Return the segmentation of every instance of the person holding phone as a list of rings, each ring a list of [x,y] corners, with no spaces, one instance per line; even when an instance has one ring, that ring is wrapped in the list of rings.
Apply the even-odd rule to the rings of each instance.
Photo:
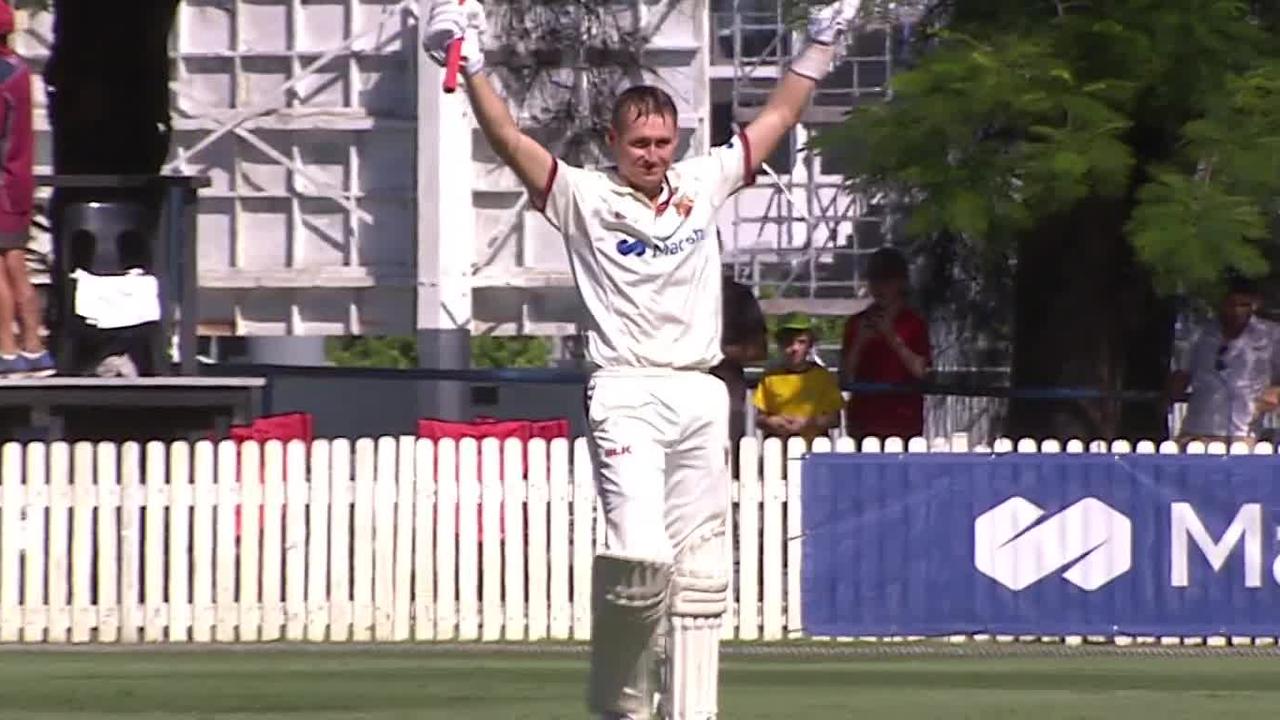
[[[894,248],[881,248],[870,257],[868,272],[872,305],[846,322],[841,351],[841,378],[844,383],[870,383],[906,386],[903,391],[881,394],[852,394],[846,407],[847,434],[854,437],[900,437],[906,439],[922,435],[924,422],[922,393],[908,388],[925,379],[931,367],[931,349],[926,320],[907,305],[909,270],[905,257]]]

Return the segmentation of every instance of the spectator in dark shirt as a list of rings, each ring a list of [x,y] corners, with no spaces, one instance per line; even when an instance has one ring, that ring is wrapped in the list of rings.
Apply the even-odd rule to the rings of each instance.
[[[881,248],[871,258],[867,272],[873,305],[846,321],[841,352],[841,377],[845,382],[908,385],[923,381],[931,365],[931,352],[927,324],[924,318],[906,305],[909,277],[906,258],[894,248]],[[923,396],[918,393],[894,394],[860,394],[855,392],[849,400],[846,411],[847,433],[854,437],[900,437],[906,439],[923,434]]]
[[[750,288],[726,276],[722,283],[722,310],[723,314],[722,347],[724,359],[710,371],[726,383],[730,397],[730,437],[732,444],[732,465],[736,475],[739,442],[746,433],[746,401],[748,389],[744,372],[746,364],[763,361],[767,356],[767,329],[765,319],[758,302]]]

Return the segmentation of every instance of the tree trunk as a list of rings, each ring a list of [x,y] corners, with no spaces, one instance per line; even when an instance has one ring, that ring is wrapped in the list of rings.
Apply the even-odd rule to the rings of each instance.
[[[56,0],[54,7],[54,42],[44,78],[49,90],[49,110],[53,133],[54,172],[61,174],[157,174],[168,154],[170,135],[168,38],[179,0],[129,0],[123,3],[100,0]]]
[[[1046,220],[1019,243],[1015,288],[1014,388],[1082,388],[1111,393],[1119,391],[1159,391],[1164,385],[1171,351],[1174,315],[1170,304],[1155,295],[1147,271],[1136,263],[1122,230],[1129,208],[1127,201],[1092,199],[1081,203],[1069,213]],[[1164,406],[1160,401],[1124,402],[1114,399],[1014,399],[1010,405],[1007,433],[1013,437],[1099,439],[1164,439],[1167,435]]]

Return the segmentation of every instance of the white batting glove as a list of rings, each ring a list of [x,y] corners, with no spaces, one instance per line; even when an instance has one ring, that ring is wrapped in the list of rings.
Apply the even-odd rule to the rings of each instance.
[[[861,4],[861,0],[839,0],[839,1],[811,10],[808,23],[808,35],[810,42],[830,46],[836,45],[853,23]]]
[[[487,27],[484,8],[478,0],[466,0],[460,4],[457,0],[433,0],[423,38],[423,46],[428,55],[441,66],[445,65],[448,46],[456,38],[461,37],[463,65],[466,76],[475,75],[483,70],[484,58],[482,43]]]

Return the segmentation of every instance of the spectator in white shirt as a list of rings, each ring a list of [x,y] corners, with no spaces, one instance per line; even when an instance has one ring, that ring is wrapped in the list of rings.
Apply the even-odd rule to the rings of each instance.
[[[1217,322],[1205,328],[1193,342],[1187,364],[1172,374],[1170,392],[1172,399],[1186,401],[1189,405],[1178,435],[1179,441],[1202,440],[1257,440],[1261,417],[1280,406],[1280,344],[1275,325],[1255,316],[1261,301],[1255,282],[1234,274],[1219,307]]]

